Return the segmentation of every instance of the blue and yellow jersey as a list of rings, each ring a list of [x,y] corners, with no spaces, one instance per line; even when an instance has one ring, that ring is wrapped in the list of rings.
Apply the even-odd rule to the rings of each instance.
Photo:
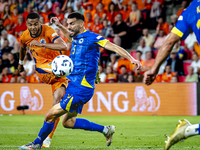
[[[197,38],[198,42],[200,42],[200,0],[194,0],[190,5],[187,9],[185,9],[179,17],[177,22],[175,26],[172,30],[171,32],[175,33],[176,34],[181,37],[182,41],[183,40],[189,35],[189,29],[191,28],[194,32]]]
[[[68,76],[66,77],[69,78],[71,80],[72,84],[76,85],[80,87],[86,87],[94,89],[95,87],[95,80],[98,67],[98,61],[100,56],[100,52],[99,47],[104,47],[108,40],[107,40],[103,37],[90,31],[86,31],[86,29],[84,32],[80,34],[73,38],[70,57],[72,59],[74,66],[73,72]]]

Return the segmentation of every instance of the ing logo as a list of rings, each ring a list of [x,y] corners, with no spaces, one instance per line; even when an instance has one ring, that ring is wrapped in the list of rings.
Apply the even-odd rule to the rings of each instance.
[[[20,92],[20,97],[21,105],[20,103],[21,107],[23,105],[27,105],[29,106],[29,110],[36,111],[38,111],[42,109],[43,107],[43,98],[40,92],[38,91],[40,90],[34,89],[34,93],[38,95],[40,99],[40,103],[39,100],[36,96],[33,96],[32,98],[31,92],[28,86],[22,86]]]
[[[157,100],[157,107],[156,105],[156,101],[152,96],[148,97],[147,96],[146,92],[143,86],[136,86],[134,94],[135,101],[135,105],[131,110],[135,112],[138,111],[144,112],[145,111],[153,112],[158,110],[160,107],[160,99],[158,95],[154,89],[150,89],[150,92],[156,96]]]

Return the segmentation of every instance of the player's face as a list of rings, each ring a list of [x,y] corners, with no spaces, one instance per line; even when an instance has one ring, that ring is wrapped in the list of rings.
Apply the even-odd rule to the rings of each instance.
[[[34,19],[28,19],[27,22],[27,27],[32,36],[37,36],[40,32],[41,28],[41,24],[38,18]]]
[[[76,20],[76,18],[70,18],[68,19],[67,20],[69,33],[70,35],[70,37],[74,37],[78,35],[80,32],[81,27],[83,23],[79,20]]]

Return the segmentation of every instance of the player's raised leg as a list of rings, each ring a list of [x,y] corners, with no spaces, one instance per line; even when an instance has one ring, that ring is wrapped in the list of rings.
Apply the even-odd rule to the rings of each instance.
[[[43,142],[52,131],[54,127],[55,121],[57,119],[61,116],[67,112],[61,108],[60,105],[61,104],[57,104],[53,106],[47,113],[45,117],[45,120],[43,126],[40,131],[37,138],[32,142],[26,145],[24,145],[18,148],[21,149],[40,149],[42,145]]]
[[[58,83],[55,84],[51,86],[53,86],[52,88],[56,87],[54,86],[61,86],[57,89],[55,90],[53,94],[53,99],[54,97],[53,104],[54,105],[60,103],[60,102],[62,99],[65,93],[66,88],[64,84],[60,85],[62,86],[58,85],[62,83],[62,82]],[[55,132],[56,129],[59,122],[60,118],[56,119],[55,122],[54,127],[52,131],[48,136],[43,142],[42,148],[43,147],[50,147],[51,141]]]
[[[192,136],[199,135],[200,133],[200,128],[199,126],[200,124],[196,124],[192,125],[188,120],[184,119],[185,120],[179,120],[179,124],[177,124],[177,126],[175,130],[170,136],[166,142],[165,149],[166,150],[170,149],[170,147],[183,139],[185,139]]]

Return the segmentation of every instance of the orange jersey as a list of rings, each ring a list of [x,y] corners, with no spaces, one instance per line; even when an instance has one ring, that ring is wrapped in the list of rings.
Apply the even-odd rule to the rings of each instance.
[[[48,61],[49,62],[51,62],[54,58],[60,54],[60,52],[59,51],[55,51],[47,48],[34,46],[32,47],[30,47],[30,43],[34,40],[36,40],[40,42],[41,43],[54,43],[54,40],[58,38],[60,38],[59,37],[55,30],[51,27],[47,25],[42,25],[41,28],[42,28],[41,32],[39,36],[35,38],[31,37],[30,33],[28,29],[23,32],[20,38],[20,41],[23,46],[27,46],[29,47],[32,54],[34,58],[36,65],[36,67],[41,64]]]
[[[44,82],[44,83],[51,84],[52,86],[52,90],[53,92],[57,89],[64,84],[66,87],[67,85],[67,79],[66,77],[58,78],[52,73],[51,68],[51,63],[55,57],[61,54],[59,51],[55,51],[44,47],[38,47],[36,46],[30,47],[30,43],[34,40],[36,40],[40,42],[41,43],[54,43],[54,41],[58,38],[60,38],[56,32],[53,28],[47,25],[42,25],[41,27],[41,31],[38,37],[35,38],[31,37],[30,33],[28,29],[22,33],[21,37],[20,38],[20,42],[23,47],[27,46],[29,47],[34,59],[36,67],[36,72],[40,80]]]

